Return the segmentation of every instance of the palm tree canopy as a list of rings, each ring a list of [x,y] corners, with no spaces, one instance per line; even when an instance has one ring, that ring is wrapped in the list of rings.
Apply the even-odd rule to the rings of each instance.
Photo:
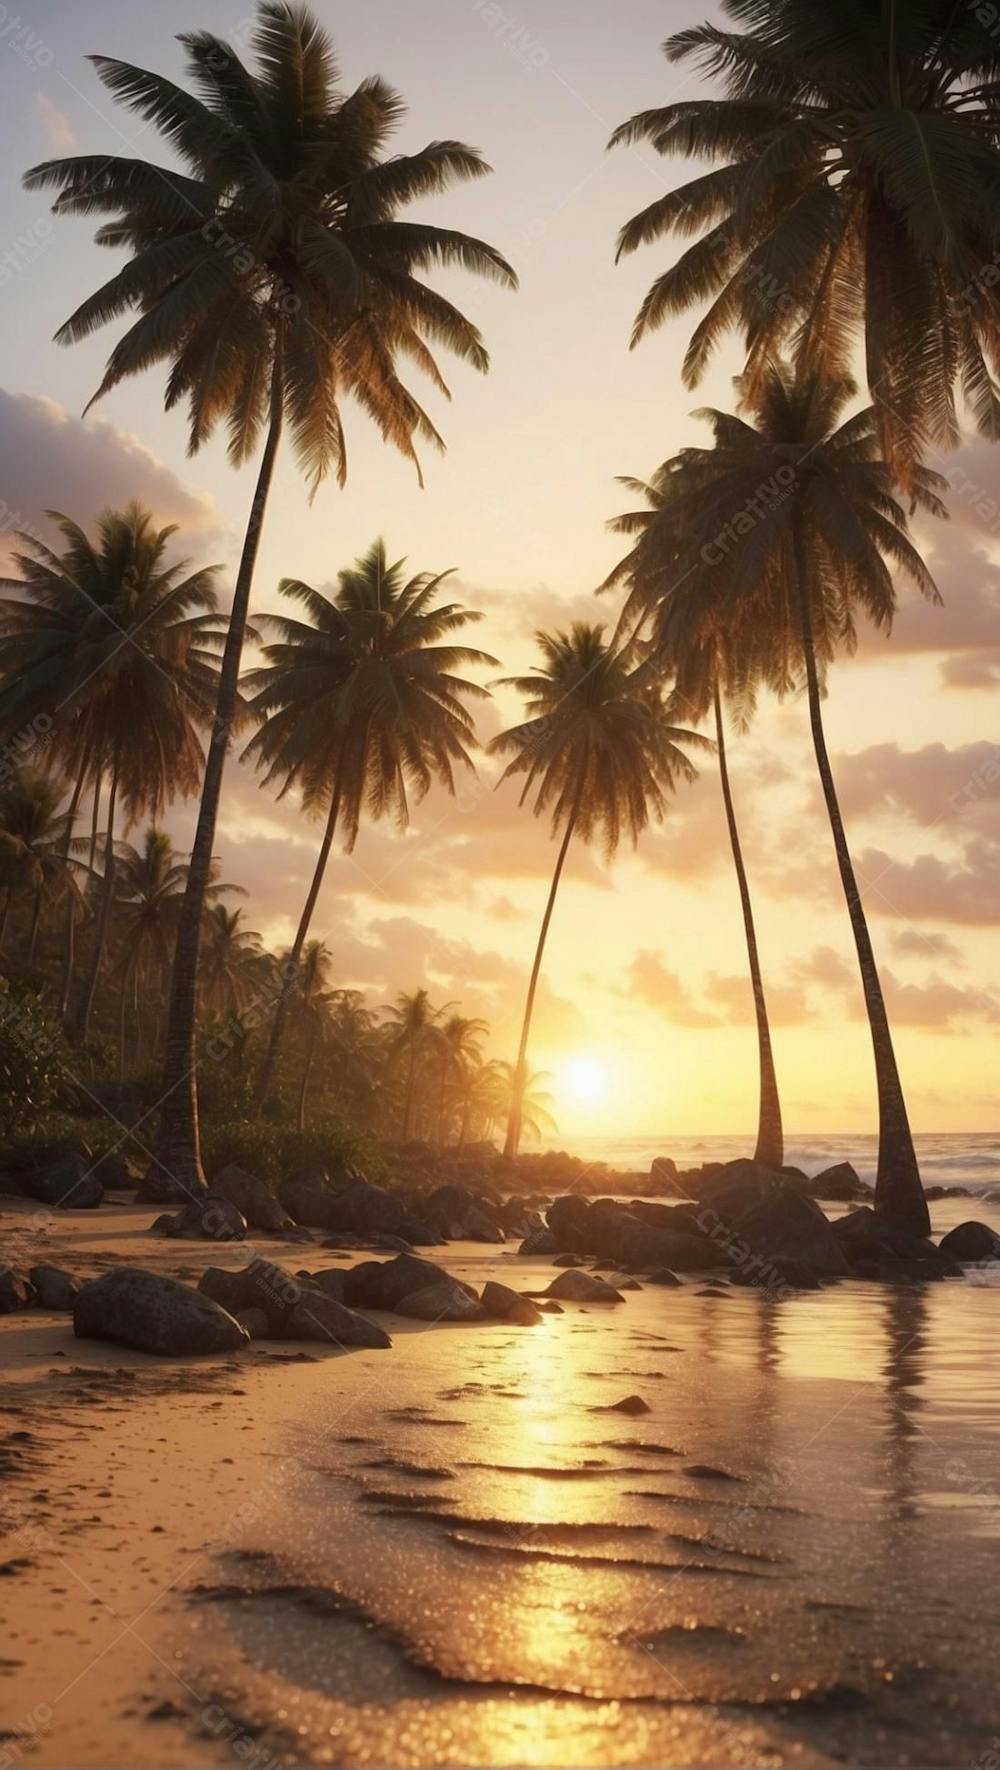
[[[253,714],[264,722],[244,753],[265,770],[265,784],[280,779],[282,794],[297,787],[308,810],[319,810],[337,799],[336,821],[353,847],[363,811],[375,819],[392,814],[401,828],[408,822],[410,793],[421,799],[435,781],[453,793],[455,764],[472,769],[469,749],[475,745],[474,723],[463,701],[487,696],[487,690],[455,673],[463,667],[496,664],[487,654],[451,642],[449,636],[481,616],[457,604],[436,602],[445,574],[406,577],[404,560],[389,565],[383,541],[377,541],[353,568],[339,572],[337,592],[331,597],[296,580],[282,580],[281,591],[302,605],[307,619],[268,615],[261,622],[281,637],[264,648],[265,663],[246,677]]]
[[[853,649],[859,614],[888,631],[898,602],[893,567],[905,574],[930,600],[939,600],[932,578],[909,537],[907,513],[892,492],[892,476],[881,456],[874,407],[843,417],[856,391],[849,378],[831,381],[810,371],[800,358],[797,369],[775,362],[750,385],[736,383],[746,400],[746,418],[711,409],[701,413],[714,430],[714,448],[686,448],[659,469],[630,554],[616,570],[629,584],[623,619],[644,630],[659,666],[677,672],[679,690],[698,704],[713,668],[719,667],[737,689],[762,679],[781,694],[801,680],[800,564],[804,564],[818,665],[823,668],[841,648]],[[941,476],[917,467],[912,490],[917,506],[943,516]]]
[[[528,718],[492,740],[488,750],[510,758],[500,779],[523,775],[522,804],[535,792],[534,814],[551,813],[553,832],[573,816],[576,830],[588,842],[600,835],[606,853],[611,856],[626,833],[634,844],[652,817],[660,821],[677,780],[692,780],[696,772],[683,747],[706,748],[707,740],[674,724],[671,705],[655,682],[623,652],[605,642],[603,627],[576,622],[569,631],[536,634],[543,661],[528,676],[506,680],[526,699]]]
[[[157,812],[174,793],[196,790],[204,759],[196,728],[209,721],[216,687],[219,628],[216,616],[215,565],[188,573],[186,562],[167,560],[174,527],[156,528],[150,513],[134,502],[119,511],[106,511],[98,518],[94,540],[70,517],[50,512],[64,543],[59,553],[27,534],[14,558],[20,577],[0,579],[0,729],[14,732],[31,720],[49,720],[52,754],[74,779],[84,767],[95,781],[118,754],[121,794],[131,817],[145,810]]]
[[[123,842],[117,846],[115,864],[115,891],[125,938],[125,950],[129,958],[135,958],[141,951],[152,949],[161,962],[167,958],[185,888],[188,869],[174,850],[168,833],[153,825],[146,830],[141,850]]]
[[[188,402],[192,453],[225,420],[231,458],[238,464],[252,454],[270,406],[272,368],[277,360],[283,408],[299,459],[315,485],[332,468],[343,481],[347,466],[340,402],[348,394],[366,411],[387,440],[416,462],[415,438],[442,446],[434,426],[396,372],[403,356],[447,393],[430,346],[443,345],[482,372],[489,364],[478,330],[456,307],[420,278],[425,269],[454,264],[512,287],[515,275],[496,249],[459,231],[398,218],[409,202],[490,171],[478,151],[454,140],[433,141],[417,153],[387,157],[386,145],[406,112],[399,94],[376,76],[345,93],[330,38],[306,7],[268,0],[259,7],[252,43],[257,65],[246,67],[229,44],[203,30],[181,35],[192,91],[150,71],[101,55],[90,58],[111,94],[160,132],[186,169],[180,172],[137,158],[89,154],[46,161],[26,174],[28,190],[56,190],[55,213],[108,216],[96,235],[100,244],[130,252],[129,261],[77,309],[56,336],[74,342],[125,313],[139,314],[114,348],[95,399],[155,362],[171,362],[165,403]]]
[[[722,85],[723,97],[686,97],[635,116],[614,134],[612,142],[648,141],[660,154],[680,154],[712,165],[636,214],[620,232],[619,256],[666,235],[699,236],[651,286],[634,324],[633,343],[672,315],[708,303],[688,348],[684,371],[689,385],[697,382],[717,341],[732,327],[743,332],[752,376],[786,343],[800,339],[813,366],[842,373],[852,341],[861,335],[884,457],[905,484],[928,443],[951,444],[958,436],[954,394],[959,385],[983,433],[1000,437],[1000,36],[982,24],[980,7],[931,0],[723,0],[724,21],[681,30],[663,45],[669,61],[688,63]]]
[[[0,883],[13,890],[50,890],[55,886],[74,883],[73,874],[77,864],[66,854],[66,839],[69,832],[69,814],[58,812],[65,790],[62,783],[38,769],[25,765],[18,769],[0,791]]]
[[[517,1070],[515,1065],[498,1059],[489,1065],[489,1082],[496,1105],[496,1116],[506,1116],[513,1100],[517,1095],[521,1129],[539,1141],[544,1132],[553,1133],[558,1129],[557,1123],[549,1109],[552,1104],[552,1096],[543,1085],[550,1080],[548,1072],[529,1072],[524,1078],[519,1091],[517,1085]]]

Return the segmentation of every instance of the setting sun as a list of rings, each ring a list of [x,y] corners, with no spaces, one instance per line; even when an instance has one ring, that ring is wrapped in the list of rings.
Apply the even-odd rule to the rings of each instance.
[[[562,1065],[558,1076],[560,1093],[577,1104],[596,1104],[607,1096],[609,1078],[607,1065],[599,1058],[590,1054],[579,1053],[572,1056]]]

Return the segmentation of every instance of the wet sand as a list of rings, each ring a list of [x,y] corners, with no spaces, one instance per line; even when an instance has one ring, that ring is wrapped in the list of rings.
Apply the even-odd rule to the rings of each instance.
[[[997,1748],[1000,1542],[1000,1285],[971,1281],[905,1289],[846,1283],[779,1302],[694,1276],[677,1289],[646,1286],[613,1308],[571,1306],[531,1330],[492,1323],[426,1325],[383,1314],[393,1350],[347,1353],[267,1342],[229,1359],[160,1360],[72,1337],[70,1319],[34,1311],[0,1320],[5,1377],[0,1431],[6,1636],[0,1659],[1,1761],[39,1765],[342,1764],[347,1765],[972,1764]],[[244,1265],[248,1249],[164,1241],[146,1233],[153,1211],[128,1205],[46,1218],[4,1210],[3,1247],[8,1259],[48,1260],[84,1277],[124,1260],[195,1280],[208,1264]],[[461,1277],[539,1287],[556,1269],[508,1250],[454,1243],[434,1256]],[[253,1250],[290,1268],[345,1264],[331,1251],[257,1238]]]

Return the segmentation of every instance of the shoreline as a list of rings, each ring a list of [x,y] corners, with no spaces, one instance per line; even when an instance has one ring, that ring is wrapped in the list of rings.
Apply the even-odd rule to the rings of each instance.
[[[781,1302],[691,1273],[669,1292],[644,1286],[614,1310],[570,1305],[532,1330],[493,1322],[424,1324],[380,1313],[395,1342],[389,1354],[267,1342],[223,1358],[160,1359],[73,1337],[71,1321],[34,1310],[0,1320],[11,1377],[3,1414],[9,1561],[27,1560],[7,1580],[18,1628],[0,1684],[13,1726],[48,1707],[51,1720],[4,1747],[12,1764],[385,1763],[827,1764],[838,1757],[880,1764],[966,1762],[987,1749],[998,1724],[991,1671],[1000,1637],[986,1600],[997,1548],[994,1445],[921,1399],[917,1357],[958,1311],[991,1336],[997,1291],[973,1285],[904,1289],[851,1282]],[[239,1269],[255,1251],[294,1272],[307,1250],[267,1239],[215,1248],[147,1236],[154,1210],[129,1205],[60,1215],[46,1232],[47,1256],[83,1273],[131,1260],[176,1275],[211,1263]],[[543,1286],[560,1269],[502,1248],[457,1242],[428,1255],[461,1278]],[[836,1326],[849,1352],[835,1377],[814,1374]],[[950,1593],[975,1590],[954,1640]],[[616,1404],[633,1393],[650,1411],[629,1418]],[[951,1483],[953,1502],[927,1504],[926,1493]],[[57,1650],[66,1675],[54,1694],[51,1667]]]

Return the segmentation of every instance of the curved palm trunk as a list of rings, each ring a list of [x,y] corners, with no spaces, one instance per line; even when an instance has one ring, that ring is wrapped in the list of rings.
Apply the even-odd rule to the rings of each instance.
[[[30,929],[27,957],[28,964],[33,966],[37,942],[37,938],[44,898],[43,886],[39,886],[35,891]]]
[[[280,347],[276,341],[271,383],[270,421],[244,540],[223,658],[211,739],[208,749],[197,825],[177,934],[166,1039],[159,1131],[153,1162],[143,1184],[144,1197],[157,1200],[195,1195],[206,1189],[200,1154],[196,1070],[196,1020],[199,946],[212,857],[224,766],[237,703],[240,668],[254,570],[282,427],[282,376]]]
[[[114,826],[119,778],[120,758],[117,748],[113,760],[109,787],[103,875],[101,895],[90,974],[78,1015],[75,1029],[79,1038],[85,1039],[88,1035],[98,983],[103,963],[114,893],[115,869],[114,844]]]
[[[797,551],[797,576],[811,731],[841,878],[855,941],[874,1053],[879,1111],[879,1140],[875,1208],[891,1222],[920,1236],[929,1235],[930,1221],[917,1162],[878,972],[846,837],[825,739],[808,584],[800,539]]]
[[[714,706],[720,774],[728,829],[741,902],[753,994],[759,1051],[759,1105],[758,1128],[754,1159],[765,1166],[780,1170],[784,1159],[782,1118],[750,892],[742,852],[729,778],[721,697],[717,683],[714,692]]]
[[[321,888],[332,845],[339,810],[340,796],[336,791],[332,796],[326,825],[311,883],[300,918],[292,948],[284,967],[282,986],[272,1023],[268,1045],[258,1079],[258,1110],[263,1109],[272,1084],[277,1059],[283,1037],[293,990],[297,977],[301,956]]]
[[[546,940],[562,872],[577,819],[582,795],[582,777],[581,786],[572,809],[559,850],[537,944],[526,1000],[503,1153],[505,1158],[512,1159],[518,1154],[522,1125],[523,1098],[527,1077],[527,1054],[534,1004]]]
[[[101,796],[103,783],[103,771],[99,770],[95,779],[94,798],[92,809],[89,857],[89,867],[92,873],[95,865],[98,840]]]

